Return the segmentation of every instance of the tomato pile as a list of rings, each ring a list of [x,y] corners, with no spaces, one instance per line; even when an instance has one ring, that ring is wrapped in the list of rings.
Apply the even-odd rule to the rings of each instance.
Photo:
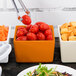
[[[19,27],[18,26],[16,35],[17,39],[15,40],[19,41],[32,40],[52,40],[53,39],[52,35],[52,31],[49,25],[43,22],[38,22],[33,25],[32,24],[28,25],[25,27]]]

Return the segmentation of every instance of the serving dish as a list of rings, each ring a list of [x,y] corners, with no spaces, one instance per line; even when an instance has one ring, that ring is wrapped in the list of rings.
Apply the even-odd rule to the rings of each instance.
[[[1,76],[2,72],[2,67],[0,65],[0,76]]]
[[[50,26],[52,30],[53,36],[53,40],[41,40],[27,41],[18,41],[16,40],[16,36],[17,28],[21,26],[16,26],[14,38],[14,46],[15,50],[16,62],[53,62],[54,54],[55,40],[54,33],[54,29],[52,25],[50,25]],[[25,27],[24,25],[23,27]]]
[[[6,41],[0,41],[0,48],[1,46],[2,45],[11,43],[10,42],[10,35],[11,27],[10,26],[5,26],[10,28],[9,29],[7,39]],[[1,54],[0,53],[0,57],[2,57],[0,59],[1,59],[0,62],[1,63],[7,63],[9,58],[9,53],[4,57],[1,56],[3,54]],[[5,52],[1,51],[1,53],[3,52],[3,53],[7,53]],[[6,51],[6,50],[5,49],[5,51]],[[8,52],[8,51],[7,50],[7,52]]]
[[[57,67],[56,70],[57,71],[61,72],[62,73],[66,72],[70,74],[72,74],[72,76],[76,76],[76,70],[66,66],[55,64],[44,64],[41,66],[46,66],[48,69]],[[38,68],[38,64],[37,66],[30,67],[24,70],[17,75],[18,76],[23,76],[26,75],[30,70],[32,73],[33,70]]]
[[[60,47],[61,51],[60,49],[61,55],[61,61],[64,63],[69,63],[76,62],[76,41],[64,41],[61,39],[60,30],[60,26],[62,25],[58,25],[58,31],[60,44]]]

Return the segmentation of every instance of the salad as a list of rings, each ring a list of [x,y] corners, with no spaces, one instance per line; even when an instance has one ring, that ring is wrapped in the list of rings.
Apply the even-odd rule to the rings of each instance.
[[[57,67],[49,69],[48,71],[48,68],[45,66],[41,66],[41,64],[39,64],[39,67],[31,72],[32,71],[29,72],[25,75],[23,76],[72,76],[72,75],[65,72],[63,73],[61,73],[57,71],[55,71]]]

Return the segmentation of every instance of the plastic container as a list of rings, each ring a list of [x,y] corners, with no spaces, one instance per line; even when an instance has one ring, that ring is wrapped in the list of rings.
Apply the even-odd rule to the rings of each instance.
[[[4,50],[6,51],[2,53],[2,51],[0,51],[2,54],[0,54],[0,63],[7,63],[9,58],[9,49],[8,51]],[[11,28],[12,27],[8,26],[9,28],[8,36],[6,41],[0,41],[0,48],[2,44],[9,44],[9,39]],[[5,55],[6,56],[2,57],[3,53]],[[7,53],[7,54],[4,53],[8,52]]]
[[[61,53],[61,61],[64,63],[69,63],[76,62],[76,41],[64,41],[61,39],[60,30],[60,26],[62,25],[59,25],[58,28],[59,37],[60,43],[60,47],[61,51],[60,49]]]
[[[21,26],[16,26],[14,38],[14,45],[16,58],[16,62],[53,62],[54,54],[55,41],[54,32],[53,26],[51,24],[50,28],[51,27],[53,35],[53,40],[45,40],[41,41],[43,40],[39,41],[41,40],[31,41],[16,41],[16,36],[17,28]]]
[[[1,76],[2,72],[2,67],[0,65],[0,76]]]

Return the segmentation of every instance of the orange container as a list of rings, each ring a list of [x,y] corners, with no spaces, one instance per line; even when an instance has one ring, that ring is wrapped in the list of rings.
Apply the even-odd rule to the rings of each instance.
[[[53,62],[54,54],[55,40],[54,33],[54,29],[52,25],[50,25],[50,26],[52,30],[53,36],[53,40],[43,40],[29,41],[16,41],[16,36],[17,28],[21,26],[16,26],[14,38],[14,46],[15,50],[16,62]],[[23,25],[22,27],[24,27]]]

